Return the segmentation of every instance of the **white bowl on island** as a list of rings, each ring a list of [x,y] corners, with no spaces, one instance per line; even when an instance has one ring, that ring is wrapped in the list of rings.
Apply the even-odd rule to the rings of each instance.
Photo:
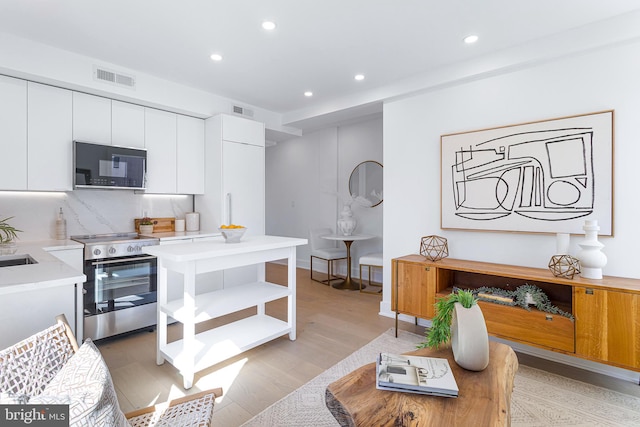
[[[236,243],[240,241],[247,229],[246,227],[224,228],[218,228],[222,235],[225,239],[226,243]]]

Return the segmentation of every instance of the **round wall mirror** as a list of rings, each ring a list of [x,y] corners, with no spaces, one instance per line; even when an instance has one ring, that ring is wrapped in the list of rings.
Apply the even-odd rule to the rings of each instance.
[[[356,166],[350,175],[349,184],[349,190],[352,197],[358,204],[368,207],[373,207],[379,205],[383,200],[383,165],[376,161],[364,161]]]

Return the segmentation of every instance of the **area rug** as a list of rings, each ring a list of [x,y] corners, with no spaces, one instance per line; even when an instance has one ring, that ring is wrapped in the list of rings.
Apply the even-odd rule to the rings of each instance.
[[[515,427],[537,427],[560,426],[588,427],[599,426],[605,427],[640,426],[640,398],[628,395],[553,374],[526,366],[520,365],[515,380],[511,409],[512,413],[511,425]],[[396,340],[395,330],[391,329],[299,388],[258,414],[242,426],[249,427],[334,427],[338,424],[325,405],[325,390],[327,385],[363,365],[373,362],[378,352],[407,352],[415,349],[416,344],[422,341],[424,337],[401,330]]]

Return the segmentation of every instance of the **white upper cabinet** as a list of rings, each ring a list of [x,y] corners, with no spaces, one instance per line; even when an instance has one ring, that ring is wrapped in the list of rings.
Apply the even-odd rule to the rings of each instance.
[[[119,101],[112,100],[112,134],[111,143],[116,146],[145,148],[145,108],[141,106]]]
[[[165,194],[203,194],[205,190],[205,120],[88,94],[0,75],[0,141],[3,151],[4,164],[0,171],[0,190],[73,191],[73,141],[77,140],[100,144],[147,149],[147,192]],[[230,136],[251,144],[255,136],[250,132],[237,130]],[[264,130],[259,123],[263,141]],[[235,125],[232,119],[230,127]]]
[[[7,190],[27,190],[27,86],[26,81],[8,77],[0,76],[0,144],[2,148],[3,165],[0,169],[0,189]]]
[[[72,91],[50,86],[28,82],[27,87],[28,97],[27,110],[28,160],[27,186],[28,190],[49,191],[72,191]]]
[[[239,117],[227,115],[222,115],[222,140],[261,146],[265,147],[265,137],[264,124],[259,122],[254,121]]]
[[[204,146],[204,120],[181,115],[177,115],[177,193],[182,194],[204,194],[204,177],[205,169]]]
[[[73,139],[81,141],[110,145],[112,141],[111,99],[78,92],[73,92]]]
[[[151,193],[164,193],[175,194],[177,189],[176,182],[177,171],[176,166],[177,133],[176,114],[149,108],[145,108],[145,144],[147,151],[147,181],[146,192]]]

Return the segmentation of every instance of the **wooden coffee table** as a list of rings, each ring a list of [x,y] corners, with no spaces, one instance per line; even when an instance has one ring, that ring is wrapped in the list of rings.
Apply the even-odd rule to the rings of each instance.
[[[485,426],[510,426],[510,407],[513,384],[518,365],[517,355],[508,345],[490,341],[490,359],[489,366],[481,372],[466,371],[455,363],[450,347],[436,350],[422,349],[407,353],[424,356],[448,358],[459,389],[459,398],[429,396],[410,393],[376,390],[375,362],[361,367],[327,386],[325,398],[327,406],[341,426],[468,426],[472,425]]]

